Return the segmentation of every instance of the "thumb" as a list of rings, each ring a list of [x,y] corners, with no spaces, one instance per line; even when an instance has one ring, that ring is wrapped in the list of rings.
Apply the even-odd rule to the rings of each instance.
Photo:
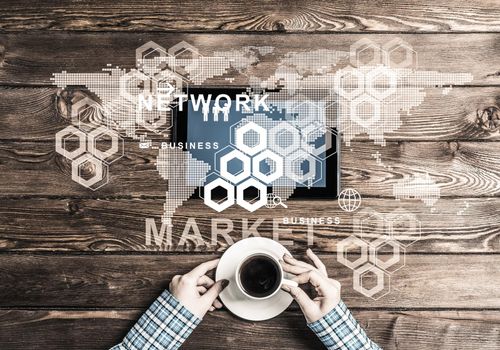
[[[229,281],[225,279],[222,279],[213,284],[212,287],[200,298],[208,305],[212,305],[212,304],[221,292],[226,288],[229,283]]]
[[[299,305],[301,309],[306,316],[315,310],[316,306],[316,305],[302,289],[298,287],[293,287],[285,285],[281,287],[290,294]]]

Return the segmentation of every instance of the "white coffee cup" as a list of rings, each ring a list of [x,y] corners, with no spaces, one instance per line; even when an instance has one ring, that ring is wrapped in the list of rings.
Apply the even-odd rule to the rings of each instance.
[[[298,283],[294,281],[285,278],[284,275],[285,274],[281,265],[277,258],[265,252],[253,252],[248,255],[243,259],[240,262],[237,267],[236,272],[235,280],[238,287],[241,292],[247,297],[251,299],[259,300],[266,299],[273,297],[280,290],[283,285],[294,287],[298,287]],[[243,266],[248,260],[257,257],[263,257],[268,259],[272,261],[276,266],[279,276],[276,277],[280,282],[275,284],[275,290],[271,293],[267,295],[263,296],[255,296],[248,293],[245,289],[241,280],[241,270]]]

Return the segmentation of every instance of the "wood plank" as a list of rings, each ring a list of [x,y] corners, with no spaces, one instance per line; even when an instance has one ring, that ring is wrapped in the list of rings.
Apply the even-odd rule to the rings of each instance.
[[[119,308],[125,306],[133,308],[145,308],[167,286],[170,279],[176,274],[185,273],[201,262],[212,259],[215,255],[141,255],[135,256],[113,255],[29,255],[5,254],[0,261],[0,274],[4,287],[0,291],[0,306],[5,308],[14,307],[80,307],[89,308],[100,307]],[[353,274],[351,270],[337,262],[336,256],[330,254],[320,255],[329,271],[330,277],[339,280],[343,287],[342,297],[350,307],[361,308],[433,308],[497,309],[500,304],[500,272],[497,267],[498,255],[478,255],[474,254],[460,255],[407,255],[405,266],[393,274],[390,283],[390,293],[377,300],[372,300],[353,290],[352,285]],[[296,257],[303,258],[304,252]]]
[[[418,54],[418,70],[428,70],[448,73],[457,72],[472,74],[474,78],[470,85],[498,85],[500,81],[500,60],[498,56],[498,35],[493,33],[449,34],[401,34],[381,35],[353,34],[347,35],[317,34],[312,41],[309,34],[291,34],[266,36],[245,34],[227,34],[213,35],[209,34],[149,33],[82,33],[78,34],[58,32],[50,33],[37,33],[30,34],[5,34],[0,37],[0,65],[0,84],[14,85],[12,84],[29,85],[52,84],[51,78],[53,73],[64,71],[79,73],[99,72],[109,64],[129,69],[135,66],[135,50],[146,42],[152,40],[168,48],[184,40],[197,47],[202,55],[210,56],[215,51],[232,51],[235,46],[271,46],[275,48],[272,54],[266,56],[243,74],[236,75],[230,74],[217,79],[211,79],[209,84],[228,86],[228,76],[235,79],[232,84],[236,86],[247,85],[249,75],[266,78],[274,74],[278,64],[288,52],[309,52],[320,49],[347,51],[354,42],[366,37],[380,44],[384,44],[395,37],[399,37],[408,42]]]
[[[149,245],[146,239],[145,218],[154,219],[158,232],[161,232],[161,215],[163,211],[163,199],[56,199],[35,198],[31,199],[0,199],[0,250],[25,252],[50,251],[90,252],[95,251],[134,252],[167,251],[194,251],[196,247],[192,244],[178,246],[188,219],[194,219],[206,245],[198,247],[200,251],[209,252],[221,251],[243,237],[243,219],[248,220],[250,227],[258,218],[263,220],[258,227],[259,235],[273,239],[273,218],[284,231],[275,238],[291,243],[288,247],[292,252],[301,253],[310,245],[317,252],[336,253],[337,243],[353,233],[353,214],[340,210],[336,201],[289,200],[289,209],[258,210],[257,215],[231,207],[222,215],[207,209],[200,200],[191,200],[178,210],[173,220],[171,245],[167,243],[166,236],[157,246],[153,236]],[[386,215],[400,207],[414,214],[421,223],[421,238],[406,249],[407,253],[500,253],[500,227],[497,220],[500,215],[500,198],[489,199],[479,198],[461,199],[443,198],[438,202],[437,211],[432,212],[419,201],[398,202],[385,199],[364,198],[361,208],[372,208]],[[283,225],[282,218],[303,217],[305,212],[312,217],[339,217],[339,225],[331,224],[315,225],[310,232],[305,224]],[[230,219],[233,229],[228,234],[230,241],[218,234],[212,242],[213,226],[219,218]],[[401,241],[407,243],[415,237],[410,233],[397,235]],[[226,223],[218,223],[221,229],[226,227]]]
[[[498,313],[483,311],[449,311],[439,312],[427,311],[423,312],[409,311],[361,311],[353,310],[353,314],[365,329],[370,337],[386,350],[395,349],[419,350],[426,348],[436,348],[448,350],[459,348],[497,349],[499,344],[500,320]],[[0,341],[5,350],[28,349],[73,349],[78,350],[107,349],[119,342],[142,312],[138,310],[80,311],[58,310],[5,310],[0,313]],[[302,315],[298,312],[288,311],[274,319],[263,322],[249,322],[238,319],[224,311],[218,311],[207,316],[183,345],[183,349],[231,349],[236,348],[244,350],[260,348],[264,339],[268,341],[266,349],[322,349],[321,344],[306,326]]]
[[[491,106],[499,107],[496,102],[500,97],[500,88],[494,87],[480,87],[456,88],[451,90],[447,95],[443,95],[440,89],[426,89],[426,98],[422,104],[412,110],[411,115],[401,114],[402,127],[395,132],[386,134],[386,141],[459,140],[500,140],[500,133],[484,130],[476,124],[478,113]],[[77,89],[67,89],[67,94],[61,93],[58,89],[54,88],[0,87],[0,140],[15,140],[50,141],[54,140],[55,134],[67,126],[69,122],[68,109],[82,96],[83,92]],[[356,136],[356,140],[369,140],[366,134]]]
[[[80,1],[76,3],[66,0],[54,1],[40,8],[34,8],[28,0],[18,1],[6,1],[0,19],[0,29],[4,31],[26,30],[31,29],[89,31],[177,31],[181,30],[196,31],[207,31],[308,32],[322,31],[345,32],[437,31],[443,32],[484,31],[500,31],[498,3],[492,0],[483,0],[472,3],[459,0],[450,1],[410,0],[403,2],[392,0],[385,0],[381,2],[355,2],[344,0],[332,2],[310,1],[298,3],[289,0],[280,2],[258,1],[249,2],[241,1],[208,3],[197,0],[183,1],[182,6],[174,1],[149,1],[141,4],[128,0],[117,3],[110,0],[100,1],[92,0]]]
[[[498,185],[500,178],[500,156],[497,151],[499,142],[461,142],[388,142],[385,147],[378,146],[365,142],[355,142],[350,146],[343,145],[341,165],[342,169],[342,187],[355,187],[363,196],[381,197],[393,197],[393,186],[407,176],[418,174],[424,176],[427,172],[431,179],[439,185],[441,196],[472,197],[497,196],[500,192]],[[71,180],[71,162],[55,152],[54,143],[3,141],[0,145],[0,193],[5,196],[29,195],[34,196],[51,196],[100,197],[125,195],[134,197],[147,196],[165,196],[166,181],[161,178],[155,167],[157,151],[150,149],[140,149],[136,143],[125,144],[125,156],[109,166],[109,183],[94,192]],[[375,157],[379,152],[382,164],[377,164]]]

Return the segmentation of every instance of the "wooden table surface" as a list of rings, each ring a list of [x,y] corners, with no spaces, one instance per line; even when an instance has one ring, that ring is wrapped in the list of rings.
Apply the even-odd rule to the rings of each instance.
[[[272,211],[275,217],[300,215],[341,216],[340,226],[317,226],[314,248],[324,259],[332,276],[344,284],[343,297],[370,336],[385,349],[500,349],[500,134],[476,126],[476,112],[500,104],[500,3],[496,0],[464,0],[302,1],[160,1],[100,0],[35,2],[24,0],[3,0],[0,15],[0,349],[106,349],[120,341],[144,309],[161,293],[173,275],[189,270],[200,262],[218,256],[226,247],[223,242],[196,252],[189,246],[182,250],[160,251],[144,244],[144,218],[161,216],[166,186],[154,167],[155,151],[139,149],[136,142],[126,141],[124,158],[113,164],[109,184],[94,193],[71,181],[71,165],[54,150],[54,134],[69,124],[67,110],[82,92],[77,90],[60,91],[51,84],[52,73],[63,71],[96,72],[110,63],[130,68],[134,65],[135,48],[152,39],[166,47],[184,39],[205,52],[218,48],[232,49],[245,45],[272,45],[280,52],[326,48],[347,48],[363,36],[381,42],[399,36],[411,44],[418,53],[420,67],[427,70],[472,73],[475,79],[467,86],[457,86],[446,95],[430,89],[424,102],[407,117],[399,131],[387,135],[387,146],[379,147],[362,135],[349,147],[343,146],[342,182],[361,191],[364,205],[388,213],[399,205],[392,196],[392,185],[406,174],[428,172],[442,188],[436,215],[418,201],[405,201],[404,206],[422,221],[422,238],[407,250],[406,266],[391,279],[391,294],[375,301],[352,290],[352,271],[336,262],[336,242],[352,234],[352,215],[342,212],[335,201],[290,200],[288,211]],[[237,319],[224,309],[209,315],[182,348],[189,349],[318,349],[322,347],[308,330],[296,304],[282,315],[267,322],[248,322]],[[179,239],[186,217],[196,217],[203,237],[210,238],[210,218],[217,217],[198,200],[191,200],[175,214],[174,241]],[[297,225],[293,233],[282,236],[294,240],[293,253],[303,257],[306,248],[306,226]],[[256,216],[231,207],[226,215],[236,221]],[[376,165],[372,154],[378,150],[388,169]],[[266,62],[260,70],[272,72],[274,62]],[[270,237],[270,225],[263,226],[259,232]],[[242,238],[237,223],[232,238]],[[456,213],[466,203],[470,205],[460,217]],[[270,212],[262,211],[258,216],[271,218]]]

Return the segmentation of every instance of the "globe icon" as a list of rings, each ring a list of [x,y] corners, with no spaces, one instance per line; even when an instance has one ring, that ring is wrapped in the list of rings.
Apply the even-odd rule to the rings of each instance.
[[[347,212],[353,212],[359,208],[361,203],[361,197],[360,193],[356,190],[351,188],[347,188],[347,189],[342,190],[338,198],[338,202],[341,209]]]

